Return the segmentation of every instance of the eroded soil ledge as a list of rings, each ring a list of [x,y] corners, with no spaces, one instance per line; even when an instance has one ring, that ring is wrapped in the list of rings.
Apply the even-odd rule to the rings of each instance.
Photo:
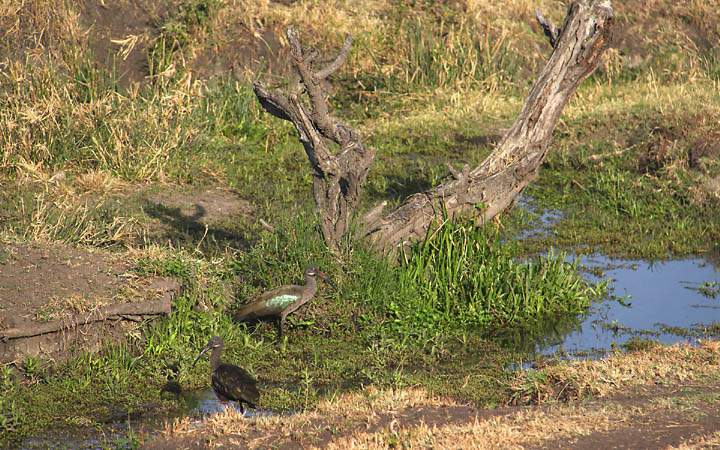
[[[137,328],[148,318],[170,313],[172,299],[180,291],[180,284],[174,279],[163,277],[141,277],[131,271],[128,263],[107,252],[83,250],[60,245],[16,244],[3,247],[0,263],[0,363],[20,362],[28,356],[41,356],[57,360],[64,360],[80,351],[97,349],[104,343],[120,340]]]

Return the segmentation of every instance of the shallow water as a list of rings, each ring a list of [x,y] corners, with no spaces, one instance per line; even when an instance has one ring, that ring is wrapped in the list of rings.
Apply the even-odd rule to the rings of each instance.
[[[682,342],[694,343],[700,338],[715,335],[720,331],[720,295],[714,295],[716,286],[720,285],[720,270],[704,259],[694,258],[657,262],[613,259],[600,255],[592,255],[579,258],[589,281],[610,280],[611,296],[592,305],[587,315],[583,317],[558,320],[535,332],[517,332],[509,338],[511,346],[538,355],[554,355],[573,358],[602,356],[615,347],[621,347],[631,339],[644,338],[667,344]]]
[[[179,394],[179,399],[186,407],[172,415],[156,418],[152,414],[152,407],[148,407],[148,414],[112,421],[97,427],[83,427],[47,430],[42,434],[25,439],[20,445],[19,449],[94,449],[117,448],[135,448],[130,444],[135,435],[158,432],[168,423],[172,423],[173,419],[189,417],[193,421],[199,422],[205,416],[222,412],[229,407],[241,411],[235,402],[220,402],[211,388],[207,389],[184,391]],[[244,414],[245,418],[252,418],[273,415],[271,410],[246,408]]]
[[[530,221],[529,226],[521,231],[515,238],[520,240],[550,236],[554,234],[553,227],[555,225],[564,218],[564,214],[560,211],[547,209],[542,211],[534,205],[534,200],[530,197],[526,195],[521,195],[517,202],[517,206],[528,212],[535,217]]]
[[[76,449],[80,450],[118,448],[135,448],[132,444],[134,437],[148,431],[155,431],[161,429],[160,425],[146,421],[142,422],[135,420],[131,420],[125,423],[115,422],[97,427],[68,427],[61,429],[50,429],[38,435],[29,437],[23,440],[17,448],[22,449]]]
[[[188,407],[188,411],[187,415],[193,417],[200,417],[221,412],[229,408],[233,408],[239,412],[241,408],[234,402],[220,402],[211,387],[203,390],[191,391],[181,394],[187,402]],[[263,409],[256,409],[245,407],[244,416],[248,418],[268,416],[275,415],[271,410]]]

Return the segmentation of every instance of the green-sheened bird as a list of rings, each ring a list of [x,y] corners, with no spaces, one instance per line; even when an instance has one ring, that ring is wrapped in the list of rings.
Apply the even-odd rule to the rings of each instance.
[[[245,322],[268,319],[275,319],[278,327],[278,337],[282,337],[282,330],[287,316],[297,310],[314,297],[317,291],[317,283],[316,276],[321,276],[325,281],[330,282],[326,274],[314,267],[310,267],[305,270],[305,285],[290,285],[282,286],[264,293],[254,299],[249,303],[241,307],[234,315],[236,320]]]

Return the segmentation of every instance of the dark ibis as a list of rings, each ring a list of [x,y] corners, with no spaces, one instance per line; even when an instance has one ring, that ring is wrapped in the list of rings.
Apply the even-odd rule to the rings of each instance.
[[[249,303],[241,307],[235,314],[236,320],[244,322],[275,318],[278,330],[278,337],[282,337],[282,330],[287,316],[301,307],[314,297],[317,291],[317,285],[316,276],[320,276],[324,281],[331,283],[326,274],[314,267],[310,267],[305,270],[305,285],[290,285],[282,286],[259,295]]]
[[[218,335],[210,339],[208,343],[201,351],[193,363],[193,367],[197,362],[207,351],[212,350],[210,361],[212,372],[211,380],[213,389],[218,398],[222,402],[233,401],[237,402],[243,415],[244,413],[243,403],[255,409],[259,397],[259,393],[256,384],[256,380],[244,369],[238,366],[221,362],[220,357],[224,346],[224,342]]]

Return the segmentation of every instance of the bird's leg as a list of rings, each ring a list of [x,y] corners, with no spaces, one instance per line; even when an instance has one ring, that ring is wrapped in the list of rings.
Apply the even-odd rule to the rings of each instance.
[[[242,416],[244,417],[245,415],[245,410],[243,405],[241,401],[239,404],[240,411]]]
[[[277,330],[277,334],[278,342],[280,342],[282,338],[282,330],[284,323],[284,317],[281,316],[276,322]]]
[[[279,342],[281,340],[283,335],[283,331],[282,331],[285,326],[286,319],[287,315],[283,313],[283,314],[280,315],[278,323],[278,338]]]

